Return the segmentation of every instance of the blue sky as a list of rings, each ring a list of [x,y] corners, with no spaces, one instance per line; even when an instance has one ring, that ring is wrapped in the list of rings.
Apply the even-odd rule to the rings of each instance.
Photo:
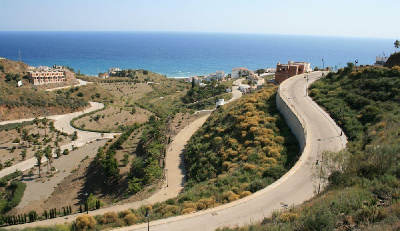
[[[308,35],[343,36],[394,38],[400,38],[400,31],[397,24],[400,20],[400,16],[398,12],[399,0],[305,0],[301,1],[295,0],[0,0],[0,31],[173,31],[196,32],[249,33],[287,34]]]

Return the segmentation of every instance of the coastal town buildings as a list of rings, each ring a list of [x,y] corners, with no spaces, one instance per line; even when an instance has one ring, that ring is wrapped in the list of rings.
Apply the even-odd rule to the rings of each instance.
[[[235,79],[236,78],[240,78],[240,77],[249,75],[249,71],[250,72],[247,68],[240,67],[238,68],[234,68],[231,73],[231,78]]]
[[[111,67],[108,71],[109,74],[116,74],[114,73],[118,72],[123,70],[117,67]]]
[[[61,66],[57,66],[55,64],[52,68],[45,66],[40,66],[37,68],[31,71],[27,71],[29,82],[35,85],[39,85],[51,83],[58,83],[65,82],[68,80],[75,78],[75,74],[69,70]]]
[[[289,61],[288,64],[284,64],[278,63],[276,68],[275,77],[275,81],[279,84],[283,82],[285,80],[293,76],[304,73],[313,71],[312,70],[310,64],[311,63],[301,62],[297,62]]]
[[[219,81],[224,79],[225,77],[225,72],[223,71],[217,71],[214,73],[210,73],[210,75],[208,76],[206,76],[206,81],[212,81],[214,80]]]
[[[192,83],[194,80],[195,83],[199,83],[202,82],[202,78],[201,78],[197,76],[193,76],[186,79],[187,84],[188,83]]]
[[[103,78],[104,79],[109,77],[109,73],[105,72],[106,73],[99,73],[99,78]]]

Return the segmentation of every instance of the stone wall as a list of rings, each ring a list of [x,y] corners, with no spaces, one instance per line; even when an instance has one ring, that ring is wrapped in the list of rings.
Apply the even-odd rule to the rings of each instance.
[[[286,98],[282,94],[281,89],[281,85],[278,90],[276,100],[277,108],[281,113],[284,117],[286,122],[292,131],[292,132],[298,141],[300,147],[302,153],[304,149],[306,144],[306,131],[301,118],[296,112],[293,108],[291,108],[287,102]]]

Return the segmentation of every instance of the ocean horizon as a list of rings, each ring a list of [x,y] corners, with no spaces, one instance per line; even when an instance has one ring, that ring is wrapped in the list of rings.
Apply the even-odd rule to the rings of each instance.
[[[359,65],[374,64],[376,55],[389,55],[394,52],[393,39],[375,38],[314,36],[297,35],[251,34],[188,32],[39,32],[17,31],[1,31],[0,36],[0,57],[18,61],[21,53],[21,60],[31,66],[51,66],[55,64],[68,66],[87,75],[97,76],[98,72],[105,72],[112,67],[118,67],[124,69],[144,69],[156,72],[171,77],[187,77],[195,75],[205,75],[217,71],[224,71],[229,74],[234,67],[244,67],[254,70],[261,68],[275,68],[277,63],[286,63],[290,60],[310,62],[312,67],[332,66],[343,67],[348,62],[353,62],[357,59]]]

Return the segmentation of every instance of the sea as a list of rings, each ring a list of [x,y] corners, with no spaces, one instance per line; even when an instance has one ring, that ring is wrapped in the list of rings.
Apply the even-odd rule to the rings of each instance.
[[[253,34],[174,32],[9,32],[1,31],[0,36],[0,56],[13,60],[20,60],[32,66],[51,66],[55,64],[71,67],[87,75],[97,76],[99,72],[105,72],[112,67],[118,67],[124,69],[145,69],[171,77],[179,77],[200,76],[219,71],[230,73],[233,68],[240,67],[245,67],[251,70],[270,68],[275,68],[277,63],[286,63],[290,60],[310,62],[312,67],[330,66],[339,68],[345,66],[347,62],[353,62],[358,61],[358,65],[374,64],[376,55],[389,55],[395,51],[392,39],[350,37],[301,36],[295,35]]]

